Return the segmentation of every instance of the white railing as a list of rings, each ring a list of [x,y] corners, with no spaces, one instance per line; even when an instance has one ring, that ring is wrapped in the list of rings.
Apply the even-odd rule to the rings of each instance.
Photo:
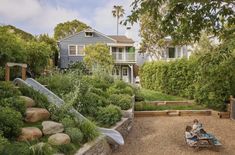
[[[136,60],[136,56],[134,52],[132,53],[117,52],[112,52],[112,56],[115,62],[135,62]]]

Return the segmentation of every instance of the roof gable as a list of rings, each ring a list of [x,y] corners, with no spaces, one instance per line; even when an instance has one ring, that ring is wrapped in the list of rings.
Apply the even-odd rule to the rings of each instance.
[[[99,39],[105,42],[110,43],[114,43],[118,42],[114,39],[95,30],[93,29],[87,28],[89,29],[86,29],[84,30],[69,36],[61,39],[57,42],[69,41],[74,40],[78,40],[75,38],[85,38],[83,39],[87,38],[86,39],[90,37],[85,37],[85,32],[90,31],[88,32],[92,32],[94,33],[94,37],[98,37],[95,39]],[[91,36],[90,39],[93,39]]]

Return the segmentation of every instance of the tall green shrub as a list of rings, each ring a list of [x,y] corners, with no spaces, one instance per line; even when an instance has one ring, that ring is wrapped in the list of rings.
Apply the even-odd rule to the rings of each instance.
[[[221,110],[225,110],[225,108],[224,101],[228,99],[229,95],[234,95],[235,93],[233,87],[234,87],[234,83],[235,75],[234,77],[235,67],[235,56],[231,52],[221,48],[216,48],[214,51],[205,53],[205,54],[199,56],[198,61],[198,72],[197,76],[198,80],[197,79],[196,85],[195,98],[198,103],[206,104],[208,107],[215,108]]]
[[[169,94],[192,98],[193,91],[193,87],[195,70],[195,65],[193,60],[188,61],[188,60],[184,58],[179,60],[169,62],[165,62],[161,61],[157,62],[145,63],[141,69],[140,70],[141,85],[145,88],[160,91]]]
[[[49,45],[48,45],[44,42],[36,42],[32,41],[28,43],[26,47],[27,60],[26,60],[29,65],[30,65],[30,69],[36,74],[39,74],[45,69],[48,64],[48,63],[50,56],[54,53],[52,53]]]
[[[23,126],[22,115],[18,112],[10,108],[6,107],[0,107],[0,131],[2,131],[4,137],[9,138],[15,138],[19,135],[21,131],[21,127]]]

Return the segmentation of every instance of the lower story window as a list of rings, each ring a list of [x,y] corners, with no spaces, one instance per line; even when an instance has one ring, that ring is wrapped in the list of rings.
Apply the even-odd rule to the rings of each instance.
[[[127,68],[123,68],[123,76],[127,76],[128,75],[127,71],[128,72]]]
[[[112,72],[112,75],[117,75],[118,77],[119,73],[119,69],[115,68],[114,68]]]

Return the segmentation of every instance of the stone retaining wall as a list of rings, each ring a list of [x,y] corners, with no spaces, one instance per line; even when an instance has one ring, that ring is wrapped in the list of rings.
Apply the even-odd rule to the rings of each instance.
[[[87,143],[81,148],[79,149],[75,155],[110,155],[112,151],[110,146],[106,140],[106,137],[103,135],[100,136],[95,140],[91,142]]]
[[[102,135],[95,140],[91,142],[87,143],[80,149],[79,149],[75,155],[110,155],[114,150],[118,149],[119,145],[109,144],[106,138],[106,136]],[[123,137],[124,138],[128,135],[133,125],[134,116],[133,111],[131,108],[130,110],[124,111],[122,111],[123,115],[123,117],[121,121],[120,121],[114,126],[111,128],[120,132],[120,133]]]

